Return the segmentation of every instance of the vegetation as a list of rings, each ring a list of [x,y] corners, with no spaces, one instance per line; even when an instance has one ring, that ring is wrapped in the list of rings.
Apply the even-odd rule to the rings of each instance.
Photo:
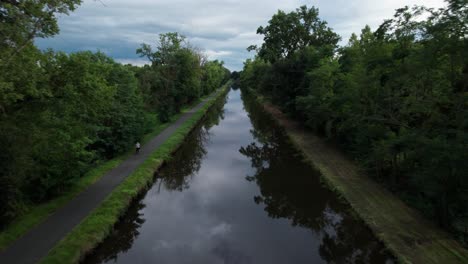
[[[38,205],[31,204],[23,214],[18,217],[0,232],[0,250],[5,248],[11,243],[23,235],[33,227],[45,219],[58,208],[62,206],[68,202],[78,194],[99,179],[109,171],[116,167],[130,155],[134,154],[133,148],[123,155],[120,155],[110,160],[104,160],[99,164],[96,165],[81,177],[64,193],[56,197]],[[162,123],[158,122],[153,125],[153,131],[145,135],[141,141],[143,144],[156,136],[167,127],[178,119],[180,115],[174,115],[169,123]],[[158,117],[153,117],[151,118],[155,119]]]
[[[104,200],[101,205],[97,208],[62,240],[51,251],[41,262],[42,264],[57,263],[78,263],[82,257],[108,236],[120,216],[124,213],[131,201],[136,196],[153,181],[154,172],[166,161],[170,159],[172,155],[184,141],[185,138],[210,108],[219,98],[223,98],[228,90],[227,84],[220,92],[201,108],[188,120],[166,141],[137,169]]]
[[[190,44],[186,42],[185,37],[175,33],[160,34],[159,44],[155,50],[148,44],[142,44],[136,52],[142,56],[147,57],[151,62],[152,66],[147,66],[139,73],[140,85],[145,92],[149,105],[155,106],[158,111],[160,120],[166,122],[172,114],[179,112],[182,105],[189,103],[203,95],[209,94],[229,79],[230,75],[229,71],[223,67],[223,63],[216,61],[207,62],[200,53],[190,47]]]
[[[287,113],[310,128],[336,142],[351,153],[375,178],[397,194],[406,202],[416,208],[448,230],[460,233],[465,229],[468,217],[468,183],[466,175],[468,168],[468,80],[468,39],[468,10],[466,0],[448,0],[446,8],[437,10],[423,7],[405,7],[397,10],[394,18],[387,20],[375,31],[366,26],[359,36],[352,35],[347,46],[338,48],[339,36],[320,19],[316,8],[302,7],[291,13],[277,12],[266,27],[260,27],[256,33],[264,35],[264,42],[260,47],[252,46],[248,49],[257,51],[256,58],[245,63],[241,76],[242,86],[251,88],[264,96]]]
[[[1,228],[40,203],[75,192],[77,185],[81,185],[81,180],[92,168],[125,152],[161,121],[166,123],[186,105],[213,91],[229,78],[229,71],[225,69],[222,62],[206,60],[201,52],[190,46],[183,36],[176,33],[162,34],[155,52],[145,43],[136,52],[151,59],[151,66],[139,67],[119,64],[101,52],[94,53],[87,51],[69,54],[50,50],[41,52],[33,43],[34,38],[52,36],[58,32],[56,15],[71,12],[80,4],[80,0],[63,0],[59,1],[1,1],[0,6],[0,103],[0,223]]]

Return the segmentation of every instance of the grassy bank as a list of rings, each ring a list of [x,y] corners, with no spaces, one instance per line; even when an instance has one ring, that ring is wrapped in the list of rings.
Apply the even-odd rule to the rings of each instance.
[[[348,202],[352,208],[374,233],[398,259],[401,263],[468,263],[468,251],[457,242],[448,234],[441,230],[432,223],[423,217],[415,210],[409,207],[394,195],[372,180],[348,157],[339,150],[328,144],[321,138],[316,136],[302,127],[298,122],[293,121],[272,105],[257,97],[258,101],[262,104],[264,108],[285,130],[292,143],[301,151],[309,162],[320,171],[326,184]]]
[[[142,190],[152,183],[154,172],[166,161],[170,159],[172,154],[183,142],[186,136],[196,125],[202,118],[209,109],[217,100],[225,95],[228,90],[228,86],[225,86],[217,95],[212,98],[188,120],[166,141],[134,172],[118,187],[106,198],[107,199],[55,246],[55,248],[40,263],[76,263],[99,243],[111,232],[114,225],[125,211],[132,200]]]

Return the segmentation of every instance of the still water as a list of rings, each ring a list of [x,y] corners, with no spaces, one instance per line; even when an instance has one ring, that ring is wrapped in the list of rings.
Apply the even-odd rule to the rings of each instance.
[[[133,203],[113,232],[94,252],[85,259],[84,263],[230,263],[393,263],[393,259],[367,228],[351,214],[349,208],[338,199],[336,195],[321,185],[318,172],[303,162],[301,156],[291,147],[282,131],[246,96],[242,96],[240,90],[231,90],[227,96],[212,109],[204,120],[191,134],[172,160],[155,177],[154,184]]]

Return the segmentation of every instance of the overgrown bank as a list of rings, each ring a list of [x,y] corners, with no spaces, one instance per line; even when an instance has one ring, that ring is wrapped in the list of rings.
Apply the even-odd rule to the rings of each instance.
[[[201,120],[205,114],[217,101],[225,96],[229,88],[227,84],[197,112],[188,120],[159,148],[134,172],[97,208],[57,245],[40,263],[76,263],[106,237],[112,230],[113,225],[117,222],[118,218],[123,214],[133,198],[137,196],[139,192],[148,186],[152,182],[154,173],[163,163],[171,158],[171,154],[183,143],[185,137],[196,125]]]
[[[327,185],[345,199],[359,216],[371,229],[375,234],[402,263],[468,263],[468,251],[464,248],[448,234],[440,230],[416,211],[409,207],[394,195],[377,184],[371,179],[352,161],[341,152],[321,138],[308,131],[299,123],[286,116],[276,107],[258,97],[250,91],[252,97],[256,97],[258,101],[263,107],[285,130],[292,143],[301,151],[309,162],[320,171]],[[243,91],[249,93],[247,89]]]

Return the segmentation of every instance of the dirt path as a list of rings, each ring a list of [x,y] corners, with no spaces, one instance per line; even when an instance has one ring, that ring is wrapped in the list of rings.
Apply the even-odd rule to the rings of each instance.
[[[274,116],[285,129],[292,141],[321,172],[327,182],[343,196],[360,216],[402,263],[451,263],[468,263],[468,251],[446,233],[442,231],[424,218],[416,211],[406,205],[399,199],[373,181],[367,176],[349,159],[338,150],[330,146],[322,139],[306,131],[296,122],[289,119],[275,107],[265,104],[264,109]]]
[[[179,119],[142,147],[138,155],[133,155],[99,179],[97,182],[90,186],[57,211],[16,241],[10,246],[0,253],[0,264],[23,264],[36,263],[50,251],[55,245],[58,242],[78,224],[95,208],[129,175],[138,167],[166,140],[186,121],[212,97],[206,99],[190,110],[182,114]]]

